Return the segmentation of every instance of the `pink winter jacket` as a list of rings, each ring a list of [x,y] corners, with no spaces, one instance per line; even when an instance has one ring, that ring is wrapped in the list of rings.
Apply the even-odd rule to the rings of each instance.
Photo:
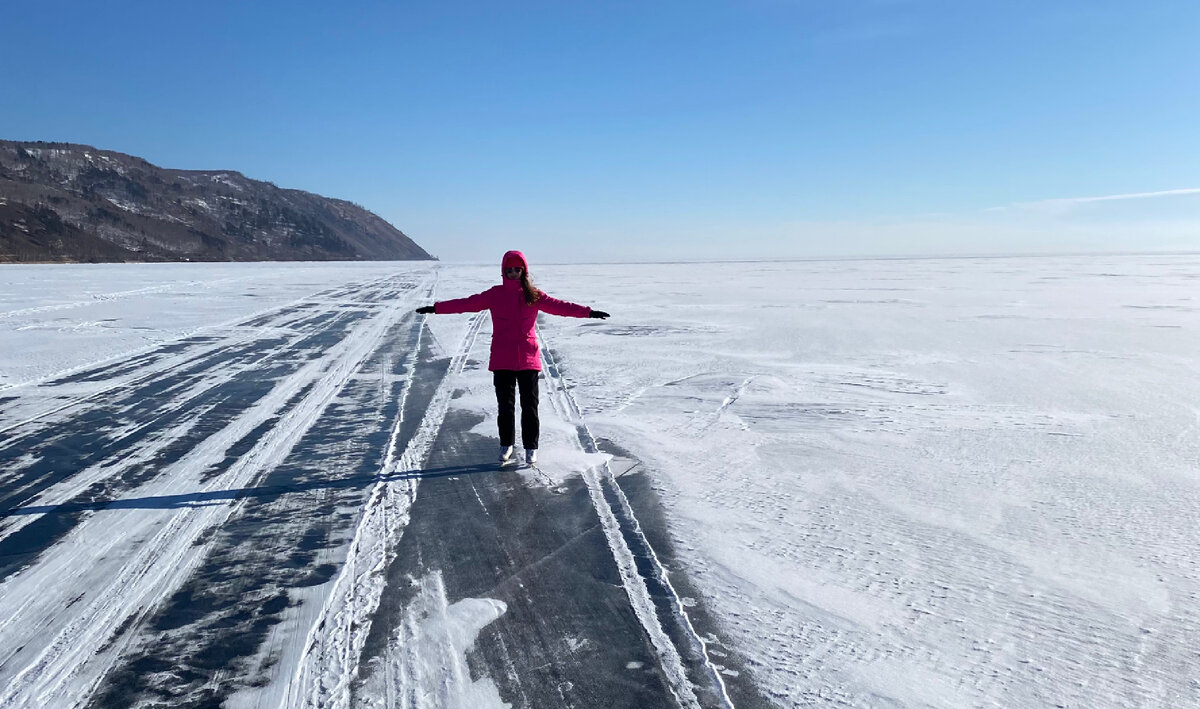
[[[542,370],[540,349],[535,332],[535,325],[538,312],[545,312],[554,315],[583,318],[590,317],[590,307],[559,300],[544,294],[532,305],[526,304],[520,281],[505,279],[502,283],[483,292],[464,298],[435,302],[435,314],[452,314],[490,310],[493,326],[489,370]],[[520,251],[508,251],[501,263],[513,257],[519,258],[528,274],[528,263]]]

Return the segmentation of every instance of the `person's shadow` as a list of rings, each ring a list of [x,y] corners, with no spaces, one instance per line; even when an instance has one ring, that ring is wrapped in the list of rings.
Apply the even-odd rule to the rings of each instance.
[[[155,496],[83,503],[71,502],[58,505],[31,505],[0,509],[0,517],[70,513],[88,511],[132,509],[182,509],[215,506],[246,498],[275,499],[285,495],[323,489],[335,489],[370,486],[382,482],[417,479],[433,479],[497,471],[496,465],[475,464],[477,465],[424,469],[384,475],[363,475],[293,484],[252,487],[160,496]]]

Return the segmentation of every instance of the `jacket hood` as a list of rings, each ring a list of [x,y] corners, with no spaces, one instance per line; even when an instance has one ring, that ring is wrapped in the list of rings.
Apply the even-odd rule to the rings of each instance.
[[[529,268],[527,260],[522,252],[517,250],[510,250],[504,254],[501,264],[502,277],[505,264],[517,259],[527,275],[529,272]]]

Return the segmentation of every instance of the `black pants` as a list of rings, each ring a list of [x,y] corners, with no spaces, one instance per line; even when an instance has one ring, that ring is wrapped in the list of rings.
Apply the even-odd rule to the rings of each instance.
[[[514,430],[515,418],[514,413],[516,390],[518,383],[520,392],[522,439],[524,449],[538,449],[540,427],[538,409],[539,396],[538,383],[540,372],[536,370],[495,370],[493,376],[498,405],[498,424],[500,444],[504,446],[514,445],[515,434]]]

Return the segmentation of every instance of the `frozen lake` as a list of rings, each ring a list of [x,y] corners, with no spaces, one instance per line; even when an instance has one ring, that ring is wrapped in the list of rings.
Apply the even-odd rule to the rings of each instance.
[[[126,706],[169,701],[180,706],[517,706],[1200,707],[1200,550],[1200,256],[1102,256],[751,263],[539,266],[531,253],[533,280],[553,296],[612,312],[608,321],[543,318],[543,471],[495,472],[493,399],[486,364],[488,318],[412,315],[417,305],[479,291],[498,281],[497,267],[426,264],[205,264],[0,267],[0,706]]]

